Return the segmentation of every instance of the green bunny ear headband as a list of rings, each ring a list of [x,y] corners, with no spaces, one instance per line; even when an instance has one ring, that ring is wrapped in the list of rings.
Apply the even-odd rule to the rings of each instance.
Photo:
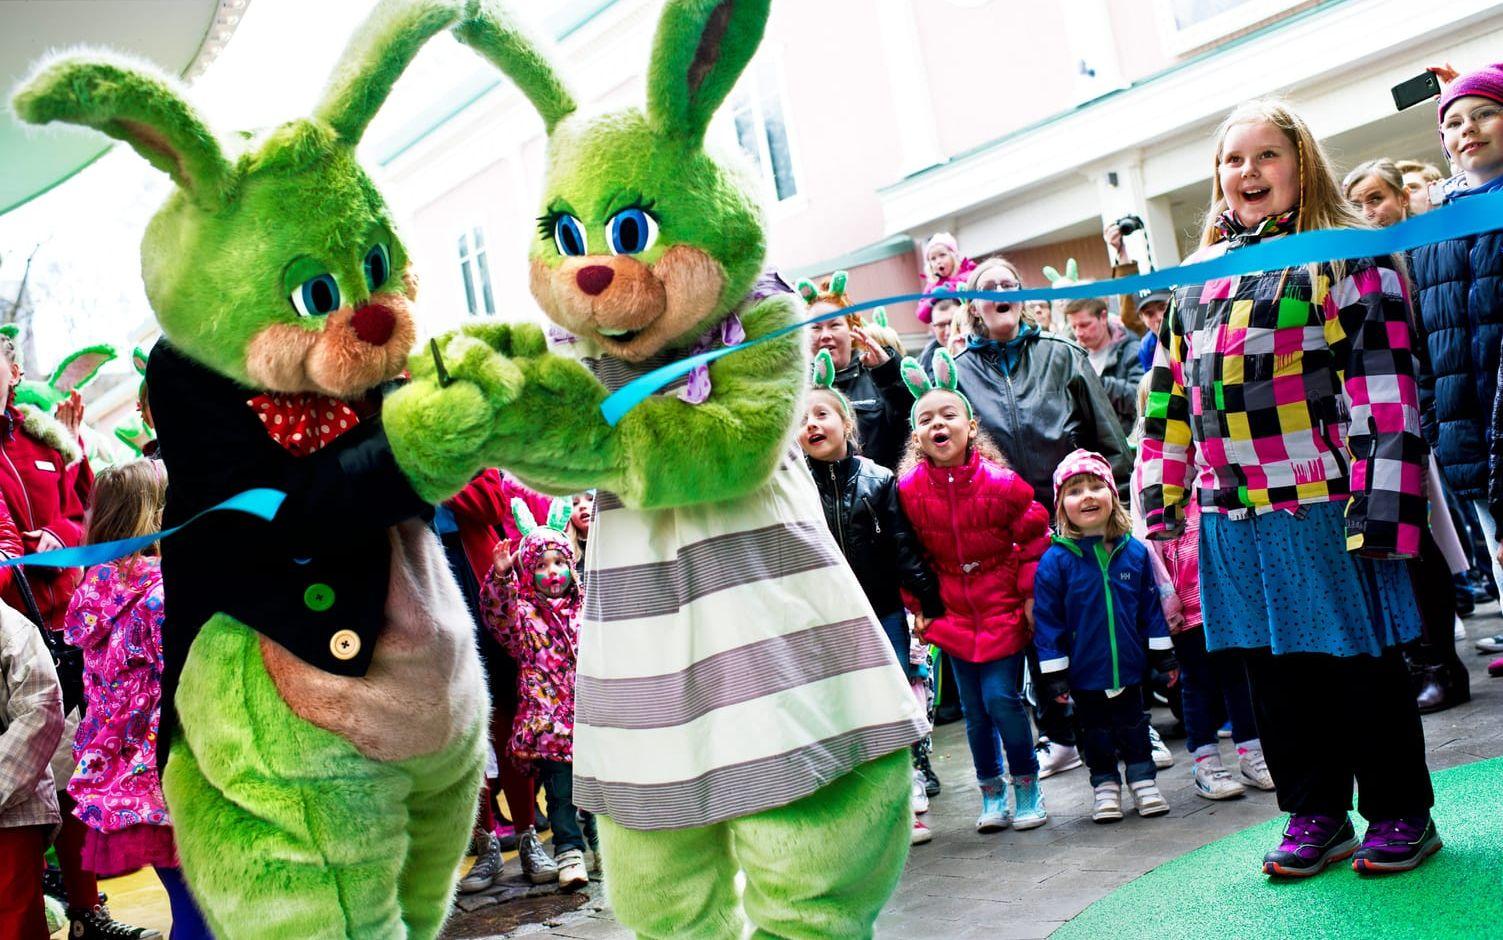
[[[841,270],[833,273],[827,289],[822,292],[812,281],[806,278],[798,281],[795,288],[807,304],[812,304],[821,299],[835,299],[843,296],[846,292],[848,284],[848,272]]]
[[[0,335],[14,341],[18,338],[20,330],[20,324],[12,322],[0,325]]]
[[[1062,280],[1071,283],[1078,283],[1080,279],[1076,259],[1071,258],[1067,260],[1065,272],[1062,274],[1052,266],[1044,266],[1042,272],[1052,285]]]
[[[848,398],[835,385],[836,371],[831,354],[826,350],[822,350],[814,356],[811,366],[811,383],[814,388],[826,390],[832,393],[837,399],[844,413],[849,417],[854,417]]]
[[[885,329],[889,328],[889,321],[887,312],[885,307],[877,307],[873,314],[873,321],[877,326]]]
[[[529,507],[521,498],[513,497],[511,504],[513,515],[521,534],[525,537],[530,535],[539,528],[545,528],[563,534],[572,514],[572,501],[556,498],[551,501],[546,521],[541,527],[536,521]]]
[[[930,380],[918,360],[911,356],[904,357],[900,365],[900,374],[905,384],[916,400],[910,410],[910,425],[915,424],[917,403],[929,392],[935,390],[947,391],[958,397],[965,405],[968,419],[974,419],[974,412],[968,399],[958,388],[958,375],[954,358],[947,350],[937,349],[932,362],[934,381]]]

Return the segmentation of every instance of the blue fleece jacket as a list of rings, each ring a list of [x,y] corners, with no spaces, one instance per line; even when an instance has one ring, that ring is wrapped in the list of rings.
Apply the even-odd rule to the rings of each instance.
[[[1121,537],[1109,553],[1100,537],[1072,539],[1057,536],[1039,563],[1035,579],[1034,640],[1043,673],[1068,670],[1071,689],[1106,690],[1142,683],[1148,667],[1148,650],[1170,650],[1172,646],[1145,544],[1129,536]]]

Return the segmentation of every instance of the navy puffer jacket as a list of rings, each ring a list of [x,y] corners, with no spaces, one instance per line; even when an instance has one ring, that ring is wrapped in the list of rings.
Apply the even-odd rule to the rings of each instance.
[[[1433,402],[1424,402],[1427,413],[1433,403],[1435,422],[1425,429],[1447,480],[1461,499],[1481,499],[1487,495],[1489,418],[1492,413],[1499,366],[1499,346],[1503,339],[1503,228],[1479,235],[1445,241],[1417,248],[1412,255],[1412,274],[1417,288],[1418,328],[1428,350],[1433,379],[1431,388],[1422,388],[1422,399],[1433,395]]]

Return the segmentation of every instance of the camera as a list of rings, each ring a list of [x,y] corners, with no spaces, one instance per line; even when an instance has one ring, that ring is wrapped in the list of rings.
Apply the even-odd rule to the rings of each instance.
[[[1115,223],[1121,235],[1125,237],[1143,229],[1144,223],[1142,219],[1135,215],[1127,215],[1116,221]]]

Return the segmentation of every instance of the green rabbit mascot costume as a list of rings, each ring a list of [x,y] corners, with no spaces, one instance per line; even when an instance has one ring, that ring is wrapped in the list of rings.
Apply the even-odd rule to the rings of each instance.
[[[868,937],[906,859],[911,824],[909,748],[926,724],[864,597],[825,524],[817,492],[791,440],[807,369],[802,339],[795,333],[721,359],[641,402],[612,427],[599,408],[610,392],[654,367],[694,352],[755,339],[799,320],[803,307],[786,283],[762,271],[766,239],[753,187],[710,158],[703,149],[706,127],[761,41],[769,0],[667,0],[652,51],[646,108],[583,116],[559,76],[498,4],[474,1],[456,34],[513,80],[541,114],[549,134],[543,218],[530,260],[532,293],[556,327],[552,351],[537,326],[474,326],[441,343],[446,362],[496,351],[487,371],[512,388],[512,404],[493,425],[489,456],[535,487],[558,493],[600,489],[588,556],[576,699],[575,802],[600,816],[605,882],[615,915],[642,937],[740,938],[748,918],[762,937]],[[414,394],[441,394],[438,366],[414,361]],[[737,899],[737,871],[745,873],[744,895]]]
[[[142,247],[144,285],[164,335],[146,365],[151,407],[171,481],[164,521],[173,525],[247,488],[272,487],[288,494],[273,521],[233,512],[214,513],[162,545],[167,604],[162,734],[168,756],[163,781],[185,875],[214,933],[222,940],[313,937],[432,938],[443,924],[475,810],[484,757],[485,696],[468,612],[423,513],[460,489],[477,469],[505,390],[459,356],[444,389],[383,389],[404,370],[415,336],[412,307],[416,282],[384,201],[355,160],[355,146],[397,78],[427,38],[455,24],[463,8],[441,0],[383,0],[355,34],[313,116],[258,133],[216,136],[171,81],[147,66],[90,52],[44,61],[13,102],[23,120],[85,124],[127,143],[178,185],[147,227]]]

